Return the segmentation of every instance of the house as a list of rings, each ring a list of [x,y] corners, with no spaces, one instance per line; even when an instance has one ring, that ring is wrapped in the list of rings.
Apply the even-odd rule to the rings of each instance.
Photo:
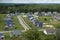
[[[20,15],[22,13],[19,12],[15,12],[16,15]]]
[[[29,19],[31,20],[35,17],[31,17]]]
[[[13,35],[17,36],[21,36],[22,33],[21,30],[14,30],[10,33],[10,37],[14,36]]]
[[[56,34],[56,30],[52,28],[48,28],[43,31],[45,33],[43,34],[49,35]]]
[[[34,12],[34,15],[37,15],[38,13],[39,12]]]
[[[42,13],[40,12],[38,12],[37,16],[42,16]]]
[[[9,13],[10,14],[6,14],[8,15],[6,16],[10,18],[14,16],[14,13]]]
[[[40,22],[36,19],[34,19],[33,22],[34,25],[38,27],[42,27],[43,26],[43,22]]]
[[[11,20],[11,18],[4,18],[5,22],[7,20]]]
[[[43,27],[43,22],[38,22],[37,25],[39,27]]]
[[[29,18],[30,20],[30,22],[33,22],[34,17]]]
[[[51,12],[50,11],[43,14],[46,16],[51,16]]]
[[[4,29],[5,31],[9,31],[9,28],[7,24]]]
[[[41,12],[42,15],[46,15],[45,14],[44,10],[43,12]]]
[[[42,15],[49,16],[51,15],[51,12],[41,12]]]
[[[2,32],[0,32],[0,40],[4,40],[4,33]]]
[[[8,13],[7,16],[7,17],[11,17]]]
[[[34,20],[33,24],[36,26],[37,26],[38,20]]]
[[[34,18],[35,19],[33,15],[29,14],[30,15],[27,15],[28,20],[30,20],[30,22],[33,22]]]
[[[19,14],[23,15],[26,13],[22,12]]]
[[[53,13],[49,11],[50,12],[46,12],[49,14]]]
[[[59,15],[55,15],[51,17],[53,18],[52,19],[55,21],[58,21],[56,20],[60,21],[60,16]]]
[[[55,14],[57,15],[53,15],[52,18],[52,19],[56,19],[56,20],[60,21],[60,14]]]
[[[47,16],[51,16],[51,12],[50,11],[46,13]]]
[[[29,19],[30,18],[34,16],[30,14],[29,14],[27,14],[27,18]]]
[[[12,17],[14,16],[14,13],[12,13],[8,14]]]
[[[5,28],[5,30],[9,28],[7,27],[15,28],[15,25],[11,19],[12,18],[6,18],[4,19],[6,23],[6,24],[8,27],[5,26],[4,30]]]
[[[34,18],[32,21],[34,24],[35,20],[38,20]]]
[[[59,12],[55,11],[54,10],[53,15],[57,15],[57,13]]]

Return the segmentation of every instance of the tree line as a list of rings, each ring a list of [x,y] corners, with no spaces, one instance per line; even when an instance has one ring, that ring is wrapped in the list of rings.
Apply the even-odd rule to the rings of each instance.
[[[51,12],[55,11],[60,12],[60,5],[58,4],[20,4],[14,5],[16,4],[12,5],[0,5],[0,12],[4,13],[13,12],[32,12],[43,11],[48,12],[46,11],[51,11]]]

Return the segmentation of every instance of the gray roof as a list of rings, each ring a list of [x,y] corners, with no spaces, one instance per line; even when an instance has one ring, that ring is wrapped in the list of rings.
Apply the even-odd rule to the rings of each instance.
[[[46,32],[49,33],[55,33],[56,32],[55,29],[51,28],[46,29]]]
[[[17,35],[21,35],[22,31],[21,33],[21,30],[13,30],[13,34]]]
[[[10,37],[14,36],[13,35],[17,36],[22,34],[21,30],[12,30],[14,31],[10,32]]]
[[[11,18],[4,18],[4,20],[11,20]]]

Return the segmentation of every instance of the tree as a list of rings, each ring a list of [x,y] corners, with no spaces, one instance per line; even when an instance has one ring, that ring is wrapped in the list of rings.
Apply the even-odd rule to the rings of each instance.
[[[23,33],[23,38],[27,40],[41,40],[40,35],[39,37],[39,32],[35,30],[28,30],[27,32]]]

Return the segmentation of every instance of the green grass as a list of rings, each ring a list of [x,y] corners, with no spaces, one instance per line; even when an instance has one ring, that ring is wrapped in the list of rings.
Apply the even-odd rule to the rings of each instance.
[[[54,25],[55,28],[60,28],[60,21],[55,21],[57,22],[50,22],[50,24]]]
[[[0,31],[4,31],[4,27],[6,23],[4,20],[5,17],[8,17],[6,15],[8,14],[0,14]],[[24,29],[20,23],[19,22],[16,16],[15,15],[12,19],[12,20],[15,24],[16,25],[16,29],[23,30]],[[9,30],[14,30],[14,28],[9,28]]]
[[[37,18],[39,19],[38,20],[42,22],[50,22],[51,17],[49,16],[41,16]],[[46,17],[47,20],[46,21],[44,20]]]
[[[15,36],[13,35],[11,39],[10,34],[11,33],[4,33],[5,37],[5,40],[21,40],[21,38],[17,36]]]
[[[3,31],[4,30],[5,22],[4,20],[3,20],[6,15],[7,14],[0,14],[0,31]]]
[[[40,36],[42,40],[57,40],[57,35],[45,35],[42,31],[38,32],[40,33]]]
[[[57,35],[46,35],[41,31],[39,31],[39,35],[42,40],[49,40],[47,39],[52,40],[57,40],[58,39]],[[9,34],[10,33],[5,33],[5,40],[21,40],[21,37],[15,36],[14,36],[11,38]]]
[[[24,29],[20,23],[19,22],[17,17],[15,16],[14,15],[13,19],[12,19],[15,24],[16,28],[16,29],[23,30]]]
[[[50,19],[53,19],[49,16],[40,16],[42,17],[38,17],[38,19],[39,21],[47,23],[54,26],[56,28],[60,28],[60,21],[54,21],[50,22]],[[46,22],[44,19],[45,17],[47,20]]]

